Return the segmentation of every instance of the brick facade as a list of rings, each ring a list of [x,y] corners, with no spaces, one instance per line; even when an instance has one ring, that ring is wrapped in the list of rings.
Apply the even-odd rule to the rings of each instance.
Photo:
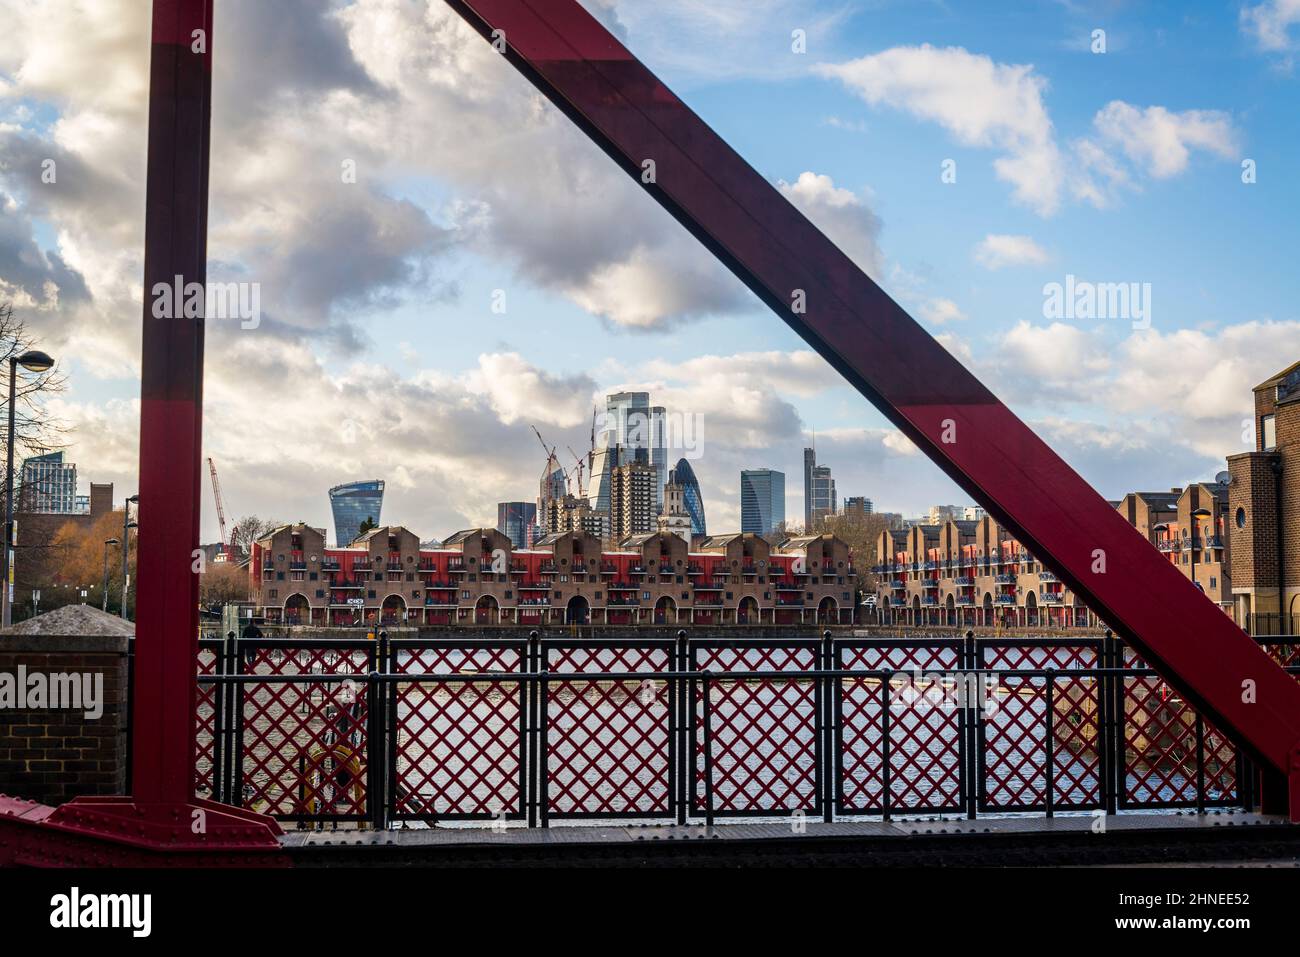
[[[28,673],[101,673],[103,677],[103,715],[97,719],[86,718],[83,711],[0,708],[0,794],[18,795],[49,805],[59,805],[76,796],[121,794],[126,793],[128,713],[128,639],[123,637],[33,637],[13,635],[0,639],[0,672],[17,676],[19,666],[25,666]]]
[[[346,548],[325,548],[323,532],[304,525],[283,526],[254,545],[249,567],[252,601],[268,622],[338,626],[380,623],[416,625],[539,625],[572,623],[645,625],[852,624],[857,596],[857,577],[847,544],[831,535],[795,537],[776,546],[753,533],[700,537],[690,546],[678,535],[661,531],[632,536],[617,550],[602,549],[600,538],[580,531],[549,535],[531,549],[513,549],[507,536],[494,529],[471,529],[456,533],[436,549],[420,549],[418,536],[401,527],[378,528]]]
[[[1228,527],[1233,559],[1232,574],[1234,610],[1238,622],[1260,631],[1293,631],[1300,626],[1300,362],[1253,388],[1255,450],[1228,457],[1230,484]]]

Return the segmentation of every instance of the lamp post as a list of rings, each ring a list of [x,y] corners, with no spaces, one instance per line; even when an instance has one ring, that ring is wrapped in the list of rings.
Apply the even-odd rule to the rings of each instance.
[[[104,541],[103,586],[102,611],[107,612],[107,605],[109,585],[109,547],[115,545],[119,545],[120,541],[116,538],[111,538]]]
[[[1,600],[0,624],[7,627],[12,623],[14,538],[13,531],[13,505],[14,483],[13,478],[15,435],[16,374],[18,365],[29,371],[40,373],[53,368],[54,360],[46,353],[33,350],[9,358],[10,374],[8,404],[7,461],[5,483],[5,514],[3,551],[0,555],[0,579],[3,596]]]
[[[137,523],[130,522],[130,507],[132,503],[138,503],[139,499],[138,493],[127,498],[124,504],[124,527],[122,539],[122,567],[123,577],[120,616],[124,621],[127,617],[127,598],[129,579],[129,534],[131,528],[138,527]]]

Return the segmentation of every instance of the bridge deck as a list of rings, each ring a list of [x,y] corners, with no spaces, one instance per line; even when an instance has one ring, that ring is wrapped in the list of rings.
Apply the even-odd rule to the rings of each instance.
[[[804,834],[794,834],[790,822],[704,826],[569,826],[546,829],[458,827],[386,831],[298,831],[280,839],[297,866],[331,866],[437,864],[456,866],[495,866],[532,864],[727,864],[982,865],[996,866],[1149,863],[1267,860],[1282,863],[1300,863],[1300,828],[1282,817],[1224,810],[1217,813],[1122,814],[1105,818],[1105,834],[1094,833],[1092,815],[1064,815],[1051,818],[1010,817],[994,819],[807,822]]]

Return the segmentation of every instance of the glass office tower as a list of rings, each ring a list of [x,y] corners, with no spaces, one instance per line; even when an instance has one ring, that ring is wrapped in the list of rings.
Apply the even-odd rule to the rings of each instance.
[[[530,547],[532,531],[537,522],[537,505],[531,502],[498,502],[498,514],[497,529],[508,537],[516,550]]]
[[[683,457],[675,465],[673,471],[677,481],[683,488],[683,498],[686,510],[691,520],[691,531],[693,535],[707,535],[704,506],[699,483],[688,461]]]
[[[385,486],[383,480],[370,480],[344,484],[331,488],[328,493],[335,527],[336,543],[340,548],[348,545],[359,535],[361,524],[368,519],[376,525],[380,524],[383,495]]]
[[[741,532],[768,535],[785,522],[785,474],[771,468],[741,471]]]

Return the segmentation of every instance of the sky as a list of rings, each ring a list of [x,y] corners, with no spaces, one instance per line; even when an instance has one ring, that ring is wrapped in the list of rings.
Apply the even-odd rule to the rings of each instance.
[[[739,528],[739,470],[766,466],[787,472],[787,516],[802,516],[801,448],[812,443],[844,495],[867,495],[879,510],[913,514],[968,498],[439,0],[217,0],[208,277],[258,290],[258,321],[208,320],[203,449],[218,465],[227,513],[332,527],[325,490],[346,480],[385,478],[384,521],[439,539],[462,527],[495,524],[497,501],[534,499],[546,459],[532,427],[570,464],[587,447],[593,407],[610,391],[644,389],[674,417],[701,485],[711,532]],[[1212,478],[1230,454],[1250,447],[1251,386],[1300,358],[1300,273],[1295,269],[1294,226],[1300,206],[1299,0],[1253,2],[786,0],[586,0],[583,4],[1106,497]],[[0,289],[69,378],[68,390],[51,401],[85,492],[92,480],[136,491],[149,6],[139,0],[0,0]],[[1074,299],[1098,284],[1123,284],[1130,301]],[[217,517],[205,482],[202,540],[217,539]]]

